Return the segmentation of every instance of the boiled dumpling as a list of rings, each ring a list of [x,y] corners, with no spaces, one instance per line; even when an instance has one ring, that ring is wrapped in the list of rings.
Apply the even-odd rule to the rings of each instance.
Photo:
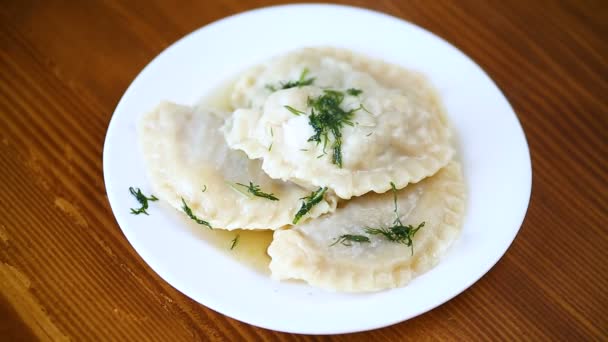
[[[433,103],[435,95],[430,90],[424,75],[378,60],[369,58],[360,54],[344,49],[329,47],[314,47],[301,49],[273,58],[262,64],[251,68],[243,73],[235,82],[230,93],[231,105],[234,109],[243,108],[250,108],[261,109],[267,97],[275,91],[285,87],[295,87],[306,84],[313,85],[323,88],[349,88],[360,89],[378,84],[388,88],[406,89],[417,97]]]
[[[153,111],[143,116],[138,127],[139,138],[150,179],[156,195],[178,209],[183,211],[185,203],[191,210],[194,216],[209,223],[213,228],[231,229],[276,229],[292,222],[302,203],[301,198],[310,195],[311,191],[289,182],[269,178],[261,169],[260,160],[249,160],[243,152],[229,149],[219,129],[223,122],[221,117],[198,107],[196,109],[167,102],[163,102]],[[324,200],[313,207],[305,218],[315,217],[334,210],[336,205],[335,199],[330,195],[326,195]]]
[[[459,235],[464,212],[465,188],[460,167],[457,163],[453,162],[433,176],[394,193],[370,194],[353,199],[331,214],[320,217],[289,229],[275,231],[273,241],[269,247],[268,252],[272,259],[269,266],[275,279],[301,279],[314,286],[331,290],[353,292],[374,291],[403,286],[416,276],[437,264],[441,256]],[[415,234],[411,246],[391,241],[384,235],[370,229],[388,228],[395,223],[396,211],[402,225],[411,225],[414,229],[425,223]],[[396,198],[397,210],[393,199]],[[343,238],[350,235],[350,239]]]
[[[238,107],[226,123],[223,131],[230,148],[242,150],[251,158],[263,158],[262,168],[272,178],[292,181],[307,187],[329,187],[340,197],[346,199],[373,191],[380,193],[387,191],[392,180],[399,189],[432,175],[448,163],[454,153],[450,143],[450,132],[437,95],[424,77],[395,66],[337,49],[305,49],[285,56],[252,70],[236,83],[233,93],[233,106]]]
[[[347,50],[316,48],[306,48],[272,59],[265,63],[247,70],[235,83],[231,96],[231,103],[234,108],[249,108],[262,109],[266,99],[273,92],[284,88],[308,85],[313,85],[324,88],[336,87],[340,88],[351,87],[360,87],[374,81],[370,75],[360,72],[355,72],[350,64],[340,58]]]

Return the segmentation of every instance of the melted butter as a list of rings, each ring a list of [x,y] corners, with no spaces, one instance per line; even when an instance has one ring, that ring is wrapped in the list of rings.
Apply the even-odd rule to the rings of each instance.
[[[210,245],[226,255],[233,258],[242,264],[260,273],[268,275],[270,274],[269,266],[270,258],[267,253],[268,247],[272,241],[273,237],[273,231],[269,230],[244,230],[240,229],[231,231],[220,229],[211,229],[198,225],[187,218],[183,218],[196,236],[208,243]],[[238,240],[233,249],[231,249],[234,240],[238,235]]]
[[[196,224],[184,217],[185,222],[198,237],[204,240],[212,246],[246,266],[251,268],[258,272],[269,275],[270,273],[269,267],[270,259],[267,253],[268,247],[272,241],[273,234],[273,230],[244,230],[240,229],[231,231],[219,229],[215,229],[211,230]],[[202,107],[225,112],[232,112],[234,109],[231,104],[230,97],[236,78],[226,82],[201,98],[196,105]],[[231,248],[233,241],[238,236],[238,241],[232,250]]]

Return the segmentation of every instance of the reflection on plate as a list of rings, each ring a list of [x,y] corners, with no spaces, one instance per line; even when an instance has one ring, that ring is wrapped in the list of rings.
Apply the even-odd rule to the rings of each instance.
[[[137,252],[160,276],[177,289],[207,307],[244,322],[270,329],[289,332],[323,334],[352,332],[378,328],[405,320],[430,310],[459,294],[485,274],[506,251],[520,227],[528,204],[531,186],[531,170],[529,152],[521,126],[505,97],[485,73],[465,55],[441,39],[411,24],[383,14],[351,7],[327,5],[290,5],[259,9],[224,19],[197,30],[174,44],[153,60],[132,83],[118,105],[109,127],[104,148],[104,174],[109,200],[120,227]],[[192,224],[172,208],[157,203],[149,209],[150,216],[131,216],[129,210],[134,204],[128,188],[135,185],[149,194],[150,186],[144,176],[144,165],[136,141],[135,124],[138,117],[163,99],[186,104],[196,104],[201,95],[207,94],[240,71],[268,58],[300,47],[322,45],[343,47],[426,73],[439,91],[457,136],[468,192],[467,210],[462,235],[437,267],[417,278],[406,287],[370,294],[339,294],[316,289],[302,283],[274,281],[258,269],[268,260],[245,247],[236,259],[251,257],[257,267],[249,267],[226,254],[229,248],[216,248],[229,241],[227,237],[218,236],[210,243],[208,232]],[[314,22],[305,31],[292,22]],[[255,237],[266,244],[270,236]]]

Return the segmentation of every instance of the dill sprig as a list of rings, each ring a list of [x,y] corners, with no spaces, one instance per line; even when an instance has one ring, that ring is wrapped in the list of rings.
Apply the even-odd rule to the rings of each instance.
[[[273,129],[271,126],[270,129],[271,138],[274,140],[273,137],[274,139]],[[272,149],[273,143],[275,141],[271,141],[271,143],[268,148],[269,153]]]
[[[288,110],[293,114],[297,116],[304,114],[306,114],[305,112],[298,110],[290,106],[286,105],[284,107]]]
[[[243,196],[250,199],[254,197],[247,191],[247,187],[244,188],[236,183],[228,182],[230,181],[225,181],[226,186],[227,185],[233,190]]]
[[[311,85],[313,84],[316,78],[314,77],[306,78],[309,72],[309,68],[304,68],[300,75],[298,80],[296,81],[279,82],[279,86],[277,87],[269,84],[265,86],[270,91],[274,92],[278,90],[282,90],[297,87],[301,87]]]
[[[394,183],[390,182],[394,199],[394,212],[396,216],[392,226],[379,228],[366,228],[365,232],[371,235],[383,235],[387,240],[398,243],[404,244],[409,247],[411,247],[411,253],[413,256],[413,239],[415,235],[425,224],[425,222],[420,223],[417,227],[410,225],[404,225],[401,221],[398,210],[397,197],[397,190]]]
[[[240,234],[237,234],[231,241],[230,251],[231,250],[233,250],[235,248],[238,243],[240,238]]]
[[[183,204],[182,209],[186,214],[186,215],[199,224],[207,226],[209,229],[213,229],[211,225],[206,221],[202,219],[201,219],[194,215],[191,209],[187,204],[183,198],[181,198]]]
[[[303,201],[301,206],[299,210],[294,217],[293,224],[297,224],[301,218],[305,215],[317,204],[323,200],[324,195],[328,188],[324,187],[314,191],[308,196],[301,198]]]
[[[413,238],[417,231],[425,226],[425,222],[421,222],[416,228],[412,225],[394,224],[393,226],[384,228],[366,228],[365,232],[371,235],[375,235],[380,234],[390,241],[403,244],[411,248],[411,253],[413,256]]]
[[[262,191],[259,185],[253,184],[250,180],[249,185],[247,185],[240,183],[235,183],[236,185],[244,187],[250,193],[255,196],[265,198],[274,201],[279,201],[279,199],[271,193],[266,193]]]
[[[138,215],[144,213],[142,214],[148,215],[147,210],[149,206],[148,201],[156,201],[159,199],[153,195],[150,196],[152,197],[147,197],[143,194],[139,188],[135,188],[131,187],[129,189],[130,192],[136,199],[141,205],[141,208],[136,209],[132,208],[130,208],[131,212],[131,214]]]
[[[333,144],[331,147],[333,151],[332,158],[332,162],[341,168],[343,160],[342,157],[342,129],[344,125],[354,126],[352,119],[355,112],[365,108],[361,105],[357,108],[347,111],[339,107],[344,99],[344,93],[340,91],[326,89],[322,95],[316,98],[308,98],[308,105],[312,108],[309,118],[309,123],[315,132],[308,140],[310,142],[323,143],[323,147],[324,153],[329,141],[330,135],[333,137]]]
[[[323,94],[315,98],[308,97],[307,106],[311,108],[311,112],[309,116],[309,124],[313,129],[315,133],[308,139],[308,142],[316,142],[317,145],[323,143],[323,154],[318,157],[328,154],[326,150],[330,140],[330,135],[333,139],[332,150],[332,162],[342,168],[343,164],[342,151],[342,129],[344,125],[355,126],[352,120],[354,113],[360,110],[369,111],[361,104],[356,108],[346,111],[340,107],[346,94],[341,91],[329,89],[324,89]],[[307,114],[303,111],[286,105],[284,107],[296,116]],[[350,95],[362,93],[362,90],[351,88],[345,91]]]
[[[368,243],[371,241],[370,240],[367,236],[359,235],[346,234],[339,237],[338,237],[336,241],[330,245],[330,247],[335,245],[339,243],[345,246],[352,246],[352,242],[364,243]]]
[[[357,96],[364,92],[362,91],[364,90],[354,88],[350,88],[346,90],[347,94],[353,96]]]

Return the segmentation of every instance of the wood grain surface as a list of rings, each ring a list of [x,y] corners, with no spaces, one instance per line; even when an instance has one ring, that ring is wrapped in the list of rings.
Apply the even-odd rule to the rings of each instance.
[[[179,293],[151,271],[125,239],[110,210],[102,176],[102,148],[107,127],[116,104],[134,77],[155,55],[188,32],[223,17],[257,7],[282,3],[278,1],[199,0],[189,1],[118,1],[114,0],[58,1],[4,0],[0,4],[0,340],[154,340],[177,341],[206,340],[317,340],[323,337],[284,334],[250,326],[214,312]],[[533,188],[529,210],[520,233],[502,260],[470,289],[439,308],[403,323],[370,332],[330,337],[336,340],[608,340],[608,157],[608,1],[406,1],[372,0],[343,2],[386,12],[420,25],[451,42],[479,63],[502,89],[520,118],[530,146],[533,166]]]

